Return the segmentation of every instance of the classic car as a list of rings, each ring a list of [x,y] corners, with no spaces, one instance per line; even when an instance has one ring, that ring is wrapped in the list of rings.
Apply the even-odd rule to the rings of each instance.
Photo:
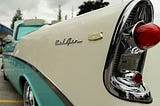
[[[73,19],[61,22],[45,27],[45,26],[35,31],[24,36],[19,40],[17,40],[17,36],[14,36],[12,42],[5,45],[3,56],[3,69],[4,75],[13,85],[16,89],[23,97],[25,106],[103,106],[160,106],[160,97],[158,84],[159,78],[159,71],[155,68],[151,69],[155,61],[158,65],[157,55],[152,56],[150,52],[155,49],[148,50],[160,42],[160,30],[159,26],[153,23],[153,13],[154,9],[150,0],[132,0],[128,1],[125,1],[120,4],[111,4],[106,7],[77,17]],[[151,60],[152,64],[149,61]]]

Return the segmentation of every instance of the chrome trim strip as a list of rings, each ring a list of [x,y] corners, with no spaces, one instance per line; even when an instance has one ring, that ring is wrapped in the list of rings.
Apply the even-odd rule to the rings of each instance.
[[[117,25],[114,32],[113,36],[108,53],[105,65],[104,70],[103,78],[104,84],[107,90],[113,95],[121,99],[127,100],[130,101],[146,103],[151,103],[152,101],[151,93],[150,92],[143,82],[138,85],[131,82],[134,82],[127,78],[125,78],[128,73],[130,74],[128,75],[133,75],[134,73],[139,72],[142,74],[143,67],[147,51],[139,50],[138,52],[140,53],[141,51],[141,59],[138,61],[141,61],[141,65],[138,64],[139,69],[132,71],[134,70],[125,70],[124,72],[120,72],[114,68],[116,63],[116,57],[119,51],[118,50],[120,46],[121,40],[124,39],[123,36],[128,36],[128,35],[124,33],[125,29],[127,25],[126,24],[129,19],[128,19],[132,10],[136,7],[139,6],[140,3],[146,3],[148,7],[146,8],[148,9],[147,14],[150,17],[144,17],[144,11],[140,14],[142,15],[137,15],[139,16],[148,22],[152,22],[153,20],[153,7],[150,1],[148,0],[132,0],[126,7],[119,18]],[[139,14],[140,11],[135,11]],[[128,34],[130,35],[133,39],[133,35]],[[137,20],[137,22],[135,22],[135,24],[139,21],[141,20]],[[140,90],[141,87],[144,90]],[[133,26],[132,26],[130,27],[135,27]],[[129,86],[126,85],[129,84]]]
[[[50,87],[58,96],[63,102],[65,105],[66,106],[74,106],[71,102],[60,90],[60,89],[47,78],[39,71],[36,72],[45,80],[45,81]]]
[[[43,80],[44,78],[44,80],[48,85],[57,95],[63,102],[66,106],[74,106],[71,102],[62,92],[58,87],[54,84],[46,77],[45,76],[45,75],[41,73],[38,69],[26,61],[20,58],[13,55],[11,55],[6,53],[2,55],[4,55],[11,56],[25,63],[31,67]]]
[[[9,55],[13,56],[13,52],[3,52],[2,56],[5,55]]]

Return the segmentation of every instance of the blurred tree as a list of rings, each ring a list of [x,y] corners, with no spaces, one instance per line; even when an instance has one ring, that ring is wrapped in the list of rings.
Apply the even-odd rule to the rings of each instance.
[[[10,26],[12,30],[14,27],[14,22],[18,20],[22,20],[22,15],[24,14],[22,14],[20,9],[18,8],[16,11],[16,13],[14,17],[12,18],[12,22]]]
[[[59,23],[62,19],[62,14],[61,9],[61,5],[59,5],[58,8],[58,12],[57,21],[59,21]]]
[[[105,2],[102,0],[98,0],[94,1],[88,0],[90,1],[84,1],[83,4],[78,7],[80,10],[77,15],[79,15],[95,10],[109,5],[109,2]]]

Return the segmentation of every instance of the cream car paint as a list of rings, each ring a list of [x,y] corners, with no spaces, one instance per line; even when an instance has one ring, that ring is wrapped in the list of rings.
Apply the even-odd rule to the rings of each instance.
[[[58,87],[62,92],[74,105],[83,106],[104,106],[104,104],[107,106],[160,106],[160,96],[158,93],[158,69],[152,70],[153,66],[149,66],[150,60],[155,62],[155,59],[159,59],[156,56],[150,57],[150,55],[146,57],[148,57],[147,62],[145,65],[146,66],[144,70],[144,79],[147,84],[151,90],[153,98],[153,102],[150,104],[145,104],[125,101],[117,98],[110,94],[105,87],[103,81],[103,74],[106,57],[109,47],[114,30],[119,17],[124,8],[128,3],[128,1],[121,3],[121,5],[117,4],[116,6],[111,5],[107,7],[88,14],[87,15],[83,15],[72,20],[67,21],[50,26],[46,29],[41,28],[40,30],[33,33],[25,37],[18,43],[15,49],[14,54],[15,56],[23,59],[30,63],[34,66],[40,71]],[[81,43],[66,45],[55,45],[56,40],[62,41],[67,38],[71,38],[75,40],[79,40],[84,41]],[[99,33],[103,31],[103,39],[95,41],[88,41],[88,35],[92,33]],[[154,52],[154,49],[151,49],[150,52]],[[109,17],[108,20],[104,18]],[[25,41],[29,42],[27,45]]]

